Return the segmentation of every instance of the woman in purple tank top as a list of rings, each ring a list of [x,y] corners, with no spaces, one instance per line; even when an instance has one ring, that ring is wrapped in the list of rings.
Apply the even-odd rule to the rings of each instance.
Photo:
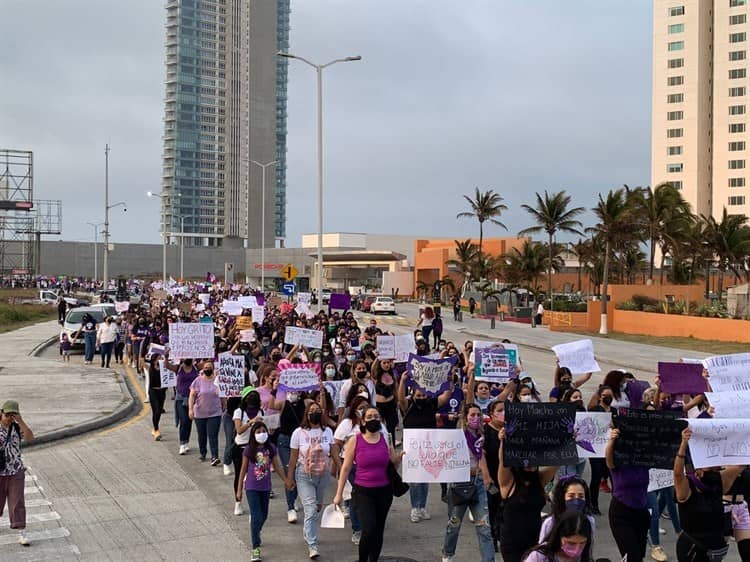
[[[336,495],[333,501],[334,505],[341,505],[344,487],[354,462],[357,466],[352,495],[352,502],[361,523],[362,533],[359,545],[359,562],[377,562],[382,549],[384,532],[387,515],[393,500],[392,488],[388,474],[388,466],[390,461],[397,465],[401,463],[401,456],[391,448],[381,430],[382,421],[378,409],[374,407],[368,407],[364,414],[360,427],[360,433],[346,442],[344,462],[340,472]]]

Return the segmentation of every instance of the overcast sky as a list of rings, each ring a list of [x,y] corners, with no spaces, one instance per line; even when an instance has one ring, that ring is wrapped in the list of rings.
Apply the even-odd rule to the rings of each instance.
[[[358,53],[364,60],[327,69],[324,78],[325,230],[458,237],[477,236],[476,222],[454,218],[465,206],[461,195],[489,187],[502,195],[511,209],[502,217],[512,234],[530,224],[519,205],[533,202],[534,191],[567,189],[577,205],[591,207],[599,192],[623,185],[647,185],[650,173],[650,106],[652,11],[650,0],[465,0],[292,0],[290,51],[319,62]],[[127,201],[128,213],[115,209],[111,218],[112,242],[159,242],[159,204],[145,197],[146,190],[160,191],[163,122],[165,13],[163,0],[0,0],[0,147],[34,150],[36,199],[63,199],[63,240],[93,240],[87,221],[103,221],[104,144],[110,142],[110,201]],[[315,83],[312,69],[292,61],[289,80],[287,246],[299,246],[301,233],[316,231]],[[488,227],[485,236],[505,235],[499,227]]]

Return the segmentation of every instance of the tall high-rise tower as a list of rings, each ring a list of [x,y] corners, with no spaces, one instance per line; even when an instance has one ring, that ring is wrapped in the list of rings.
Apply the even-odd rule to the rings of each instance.
[[[285,236],[286,178],[286,62],[279,61],[276,52],[289,46],[289,0],[167,0],[167,21],[166,101],[162,189],[166,232],[175,240],[183,236],[186,245],[241,247],[247,241],[248,247],[261,247],[261,213],[265,213],[266,245],[273,246],[275,238]],[[253,162],[279,162],[267,172],[264,210],[262,206],[261,172]]]

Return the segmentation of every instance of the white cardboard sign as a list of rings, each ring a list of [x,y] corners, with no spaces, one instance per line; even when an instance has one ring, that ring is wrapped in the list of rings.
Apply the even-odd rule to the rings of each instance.
[[[404,429],[403,449],[405,453],[402,464],[403,481],[417,483],[442,483],[467,482],[471,480],[470,473],[470,451],[463,430],[457,429]]]
[[[166,388],[176,387],[176,373],[168,369],[165,365],[165,361],[163,359],[158,362],[159,366],[161,382],[161,387]]]
[[[551,348],[558,358],[560,366],[569,368],[572,374],[580,374],[601,371],[600,367],[595,358],[592,340],[588,339],[584,339],[568,343],[556,345]]]
[[[609,429],[611,421],[611,413],[605,412],[576,412],[575,433],[575,439],[579,458],[604,458],[607,444],[609,440]]]
[[[230,352],[225,352],[218,355],[216,383],[219,389],[219,396],[223,398],[240,396],[240,392],[244,386],[244,380],[245,358],[241,355],[234,355]]]
[[[709,383],[713,392],[734,392],[744,390],[750,390],[750,353],[739,353],[735,354],[715,356],[707,358],[703,361],[704,368],[709,371]]]
[[[750,419],[715,419],[697,418],[687,420],[693,433],[689,442],[691,459],[695,468],[700,468],[731,465],[745,465],[750,464]]]
[[[319,349],[322,347],[323,331],[294,327],[287,327],[285,331],[284,343],[294,345],[299,344],[305,347],[315,349]]]
[[[169,338],[170,358],[175,359],[198,358],[213,358],[214,354],[214,329],[213,324],[203,323],[171,323],[169,326]]]

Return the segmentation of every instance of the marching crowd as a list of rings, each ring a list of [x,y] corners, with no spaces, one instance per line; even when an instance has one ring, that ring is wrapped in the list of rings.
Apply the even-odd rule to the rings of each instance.
[[[418,357],[455,358],[447,389],[433,395],[412,384],[403,363],[378,356],[377,336],[385,334],[373,318],[361,327],[350,310],[312,312],[304,305],[266,300],[262,319],[253,317],[250,338],[237,317],[221,310],[223,302],[250,295],[264,298],[243,286],[195,285],[164,287],[157,284],[145,292],[143,304],[106,323],[108,328],[90,327],[99,336],[86,341],[87,347],[111,343],[117,361],[125,361],[144,375],[152,414],[152,437],[161,441],[160,426],[169,394],[173,396],[180,455],[189,454],[193,425],[197,433],[199,459],[222,469],[233,485],[227,484],[227,502],[234,502],[234,515],[250,514],[251,561],[261,561],[262,531],[275,492],[284,496],[289,525],[302,518],[302,536],[311,560],[320,556],[319,531],[322,508],[331,502],[348,520],[360,562],[377,562],[383,545],[387,519],[395,496],[409,495],[411,524],[440,516],[447,522],[440,555],[444,562],[453,562],[466,512],[479,540],[476,558],[485,562],[501,557],[506,562],[589,562],[595,559],[597,533],[602,534],[601,493],[611,494],[607,522],[621,556],[632,562],[645,559],[650,539],[650,557],[658,562],[670,558],[659,543],[661,513],[667,511],[678,537],[675,558],[682,562],[718,562],[727,555],[731,536],[742,562],[750,561],[750,518],[744,494],[750,493],[750,472],[743,465],[693,469],[686,451],[692,432],[685,428],[674,464],[674,486],[648,492],[649,468],[617,463],[613,452],[620,432],[612,428],[604,458],[581,459],[575,464],[559,467],[505,466],[505,405],[512,403],[570,402],[578,411],[613,412],[620,408],[682,410],[697,408],[709,416],[709,404],[700,396],[671,396],[652,386],[623,371],[610,371],[597,386],[590,373],[576,377],[565,367],[554,366],[554,387],[545,397],[521,362],[518,377],[503,385],[475,380],[473,341],[458,343],[442,339],[442,320],[427,306],[414,332],[413,351]],[[441,498],[429,502],[429,483],[403,483],[399,474],[402,459],[400,429],[463,429],[470,455],[470,481],[441,484]],[[215,351],[244,357],[244,386],[238,396],[219,396],[216,357],[170,358],[169,325],[175,322],[213,323]],[[19,408],[14,403],[0,420],[0,447],[4,452],[0,466],[0,505],[11,499],[12,480],[21,468],[19,443],[31,430],[13,431]],[[309,363],[319,365],[321,381],[314,390],[299,391],[280,388],[280,372],[293,365]],[[284,343],[288,327],[312,329],[323,333],[320,349]],[[174,390],[161,385],[164,367],[176,375]],[[10,505],[11,527],[21,529],[25,524]],[[335,396],[330,393],[327,381],[342,381]],[[109,344],[101,360],[109,360]],[[335,482],[333,497],[327,490]],[[247,308],[239,316],[251,316]]]

